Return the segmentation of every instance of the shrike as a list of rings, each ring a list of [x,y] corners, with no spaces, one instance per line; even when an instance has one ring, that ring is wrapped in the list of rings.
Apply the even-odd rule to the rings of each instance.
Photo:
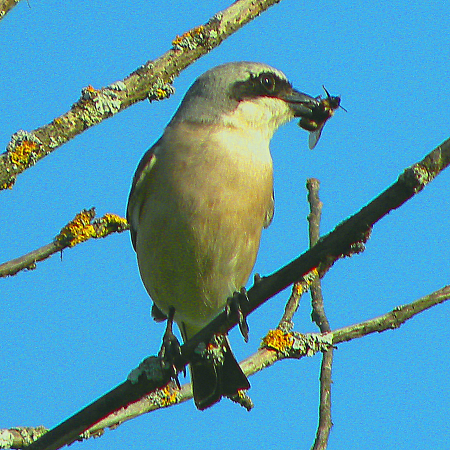
[[[218,66],[201,75],[190,88],[162,136],[144,155],[135,174],[128,202],[127,217],[131,227],[131,236],[143,282],[154,303],[152,312],[156,320],[167,317],[171,308],[185,341],[198,332],[224,309],[228,298],[245,285],[252,271],[258,251],[262,229],[268,227],[272,220],[274,209],[272,160],[268,145],[277,128],[295,117],[305,118],[307,123],[314,123],[312,111],[320,105],[320,100],[295,90],[282,72],[261,63],[236,62]],[[235,359],[225,335],[221,340],[223,358],[204,358],[190,365],[196,408],[205,409],[225,396],[231,397],[242,389],[248,389],[250,385]]]

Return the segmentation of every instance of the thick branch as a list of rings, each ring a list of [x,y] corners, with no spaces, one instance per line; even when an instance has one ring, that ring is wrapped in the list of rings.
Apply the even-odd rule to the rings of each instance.
[[[205,24],[197,27],[173,40],[172,48],[160,57],[146,63],[124,79],[104,88],[97,90],[89,86],[83,90],[81,98],[74,104],[70,110],[50,123],[31,132],[19,131],[13,136],[6,153],[0,155],[0,189],[11,188],[19,174],[56,149],[85,130],[135,103],[146,99],[159,100],[166,98],[173,92],[172,81],[181,71],[200,57],[219,45],[225,39],[274,4],[282,0],[260,0],[256,2],[249,0],[239,0],[223,11],[216,14]]]
[[[397,208],[420,191],[446,167],[450,164],[450,138],[429,154],[422,160],[404,171],[395,183],[355,214],[336,227],[332,232],[321,238],[315,246],[287,265],[268,277],[263,277],[247,292],[249,300],[248,304],[241,305],[244,314],[248,315],[271,297],[303,277],[314,269],[325,265],[329,267],[338,259],[361,251],[369,235],[373,225],[391,211]],[[184,346],[186,352],[192,352],[199,343],[208,341],[215,332],[226,332],[235,324],[228,320],[226,313],[222,313]]]
[[[393,185],[376,198],[358,213],[351,217],[322,239],[312,248],[291,263],[270,276],[260,279],[248,292],[249,303],[241,306],[246,316],[271,297],[304,275],[325,262],[329,263],[344,255],[348,255],[355,251],[363,237],[367,237],[368,231],[376,221],[417,193],[443,169],[450,163],[450,140],[447,140],[419,163],[406,170]],[[127,381],[68,420],[45,435],[29,448],[35,450],[42,449],[53,450],[73,441],[84,431],[105,417],[127,404],[133,403],[156,389],[164,387],[169,382],[169,375],[162,372],[157,358],[151,358],[146,361],[146,368],[135,374],[132,381]],[[272,364],[279,358],[278,353],[282,352],[285,357],[299,357],[328,349],[332,345],[376,331],[397,327],[406,320],[421,311],[447,299],[450,294],[450,287],[446,287],[440,292],[412,304],[398,308],[388,315],[354,326],[321,335],[310,335],[310,340],[294,339],[294,333],[281,341],[286,349],[271,356],[272,360],[264,358],[264,366]],[[214,333],[227,331],[236,325],[226,314],[222,313],[200,332],[181,347],[184,364],[188,363],[197,346],[202,342],[208,342]],[[259,362],[252,361],[252,367],[242,366],[251,374]],[[280,330],[275,330],[277,338],[285,334]]]

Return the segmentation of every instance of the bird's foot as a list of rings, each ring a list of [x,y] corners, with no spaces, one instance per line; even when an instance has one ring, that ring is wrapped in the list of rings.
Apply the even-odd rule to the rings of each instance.
[[[228,297],[225,311],[228,317],[238,322],[239,328],[241,333],[244,338],[245,342],[248,342],[249,328],[245,317],[242,311],[242,305],[246,305],[249,301],[245,287],[242,287],[239,292],[234,292],[232,297]]]
[[[160,363],[163,370],[168,371],[171,377],[176,383],[179,389],[180,385],[178,378],[178,374],[180,371],[179,367],[183,367],[183,372],[185,372],[185,367],[181,362],[181,346],[177,338],[173,332],[173,320],[175,312],[175,308],[171,307],[169,310],[166,329],[164,334],[161,348],[158,355],[160,359]]]

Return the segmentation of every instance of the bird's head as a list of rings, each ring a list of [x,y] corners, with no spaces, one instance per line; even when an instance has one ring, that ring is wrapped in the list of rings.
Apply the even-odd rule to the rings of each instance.
[[[185,121],[208,124],[218,124],[238,128],[256,128],[266,132],[269,139],[277,128],[295,117],[310,118],[312,113],[312,109],[318,105],[317,99],[296,90],[281,71],[262,63],[244,62],[233,62],[214,67],[206,72],[197,79],[187,92],[172,122]]]

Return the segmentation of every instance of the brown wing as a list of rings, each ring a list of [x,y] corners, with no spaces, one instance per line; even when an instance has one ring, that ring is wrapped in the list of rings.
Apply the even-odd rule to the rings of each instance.
[[[130,225],[131,238],[134,249],[136,250],[136,236],[138,223],[141,209],[144,197],[143,186],[145,185],[144,180],[151,175],[151,171],[156,162],[158,149],[160,145],[161,139],[159,139],[143,156],[136,170],[133,180],[129,196],[127,207],[127,219]]]

